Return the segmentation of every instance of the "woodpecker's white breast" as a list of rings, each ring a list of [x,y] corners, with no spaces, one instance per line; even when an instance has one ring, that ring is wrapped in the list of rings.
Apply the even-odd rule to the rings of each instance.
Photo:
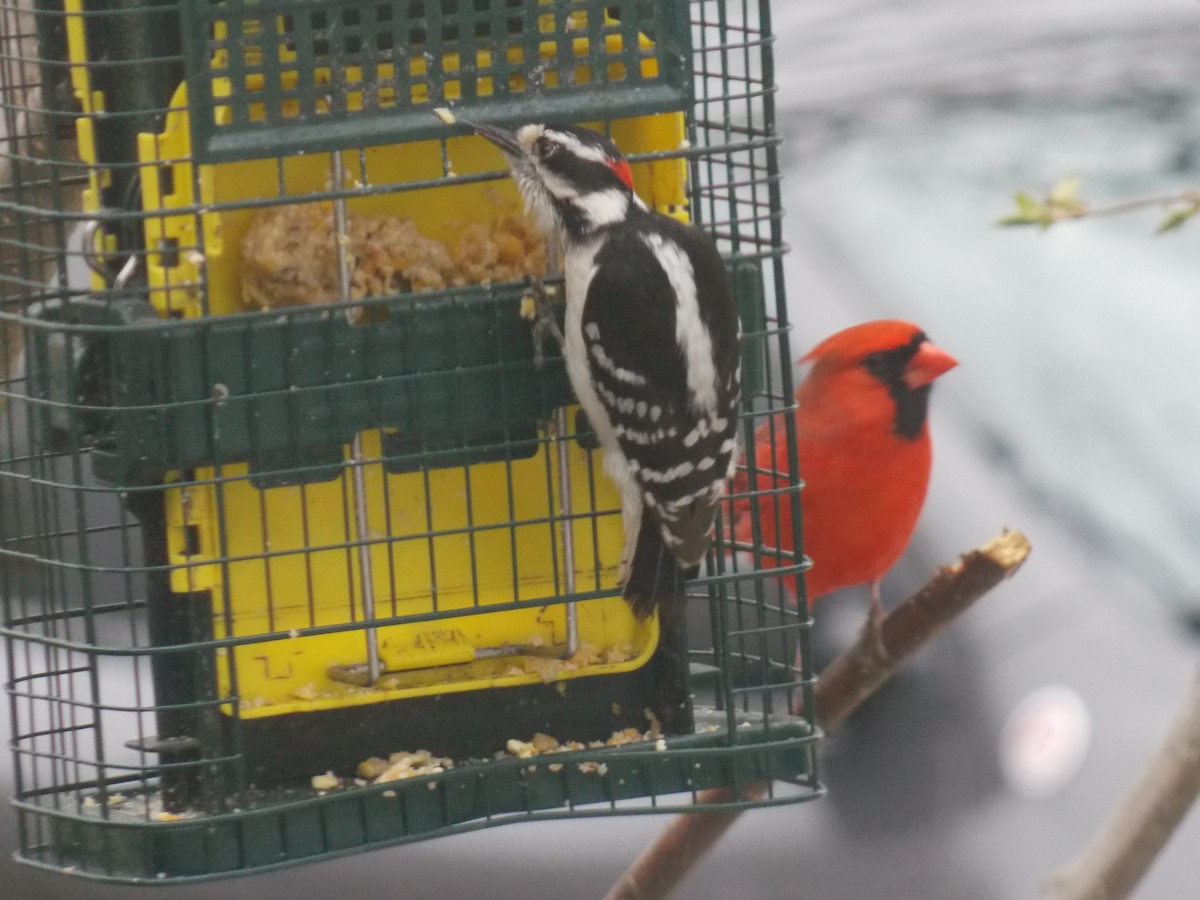
[[[584,308],[590,284],[597,270],[595,258],[603,242],[603,237],[569,247],[565,252],[564,268],[566,295],[565,330],[565,362],[571,384],[605,452],[606,467],[623,489],[627,482],[636,489],[610,417],[598,394],[591,375],[582,322]]]

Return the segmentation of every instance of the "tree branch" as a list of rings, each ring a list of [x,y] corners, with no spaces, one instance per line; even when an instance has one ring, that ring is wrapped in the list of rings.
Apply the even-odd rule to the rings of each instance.
[[[1192,188],[1169,194],[1136,198],[1096,207],[1089,207],[1078,198],[1079,180],[1071,177],[1060,180],[1045,198],[1037,199],[1024,192],[1015,194],[1015,211],[1001,218],[997,224],[1008,226],[1037,226],[1044,228],[1062,220],[1112,216],[1147,208],[1160,207],[1167,208],[1167,215],[1159,225],[1158,232],[1175,230],[1200,212],[1200,188]]]
[[[1020,532],[1006,531],[986,544],[963,555],[957,564],[940,568],[928,584],[884,618],[878,636],[864,629],[855,643],[830,664],[821,675],[813,692],[817,723],[830,732],[892,675],[899,665],[929,641],[953,619],[1021,566],[1031,549],[1028,541]],[[659,838],[638,857],[609,892],[605,900],[660,900],[668,895],[741,814],[737,811],[688,812],[674,819]],[[716,789],[700,793],[697,804],[725,802],[733,798],[730,789]],[[741,798],[749,801],[765,796],[770,785],[762,783],[747,786]]]
[[[1070,214],[1064,215],[1063,218],[1082,218],[1118,215],[1143,209],[1179,204],[1194,204],[1200,202],[1200,189],[1189,189],[1170,194],[1150,196],[1115,202],[1105,206],[1092,207]]]
[[[1169,732],[1142,774],[1077,856],[1050,876],[1042,887],[1042,900],[1114,900],[1128,896],[1148,869],[1200,793],[1200,672],[1196,673],[1188,695]]]

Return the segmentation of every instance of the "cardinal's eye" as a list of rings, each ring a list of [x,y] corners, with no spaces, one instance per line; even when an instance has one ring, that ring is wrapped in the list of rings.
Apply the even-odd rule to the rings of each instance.
[[[883,352],[876,352],[870,354],[864,358],[863,364],[871,374],[878,376],[886,375],[888,368],[888,355]]]

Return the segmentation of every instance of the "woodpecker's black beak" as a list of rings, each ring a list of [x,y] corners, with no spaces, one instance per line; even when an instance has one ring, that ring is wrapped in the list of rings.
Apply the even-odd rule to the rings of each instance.
[[[526,154],[513,132],[492,125],[464,122],[476,132],[479,136],[483,137],[498,147],[509,156],[520,158]]]

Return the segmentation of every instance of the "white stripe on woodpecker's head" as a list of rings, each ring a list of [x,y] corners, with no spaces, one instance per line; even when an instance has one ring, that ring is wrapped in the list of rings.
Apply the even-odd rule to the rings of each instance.
[[[579,197],[575,202],[593,230],[622,221],[628,213],[631,194],[616,188],[589,193]]]
[[[584,160],[607,165],[611,157],[601,146],[584,144],[576,135],[568,132],[549,129],[544,132],[547,138],[555,141],[575,156]]]
[[[539,124],[529,124],[519,128],[515,133],[518,142],[526,154],[533,155],[533,149],[536,142],[545,132],[546,126]]]
[[[629,165],[612,141],[600,133],[574,126],[558,127],[535,123],[522,126],[510,133],[494,127],[480,128],[480,134],[498,144],[505,153],[529,211],[545,233],[557,232],[577,240],[599,228],[620,222],[628,216],[631,204],[645,208],[632,192],[632,178]]]

